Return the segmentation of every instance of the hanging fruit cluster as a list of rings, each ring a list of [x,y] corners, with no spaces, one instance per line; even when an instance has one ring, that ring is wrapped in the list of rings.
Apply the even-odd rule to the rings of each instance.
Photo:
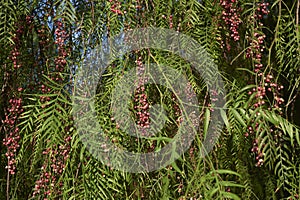
[[[10,74],[13,81],[12,85],[10,86],[11,94],[12,94],[8,102],[9,106],[5,111],[5,120],[3,120],[5,134],[5,138],[3,140],[3,145],[7,147],[7,151],[5,154],[8,160],[6,168],[9,174],[15,174],[16,170],[16,161],[15,159],[17,150],[20,147],[19,142],[21,138],[19,133],[18,120],[23,111],[22,105],[23,101],[21,93],[23,90],[22,86],[16,81],[20,72],[22,65],[20,58],[21,54],[20,50],[22,41],[22,37],[24,33],[24,22],[27,26],[31,21],[31,17],[27,16],[26,21],[22,20],[16,23],[17,28],[15,35],[13,39],[14,44],[11,46],[12,50],[11,50],[9,58],[13,65],[13,69],[8,71],[8,74]]]
[[[284,86],[278,84],[272,75],[272,71],[268,69],[268,66],[264,67],[263,60],[264,52],[265,50],[264,43],[266,36],[262,30],[264,25],[262,20],[269,14],[268,7],[269,3],[262,2],[257,4],[252,16],[250,17],[250,21],[254,26],[251,30],[250,35],[246,35],[246,39],[249,43],[249,46],[246,51],[246,58],[250,59],[252,63],[254,63],[254,71],[257,76],[257,87],[248,92],[249,95],[254,95],[253,108],[256,109],[260,108],[264,106],[269,110],[277,110],[281,115],[282,113],[280,106],[282,106],[284,101],[281,97],[280,93]],[[265,144],[260,144],[261,142],[260,138],[255,138],[252,143],[253,147],[252,146],[251,152],[255,154],[256,166],[258,167],[262,166],[264,162],[264,154],[262,150]],[[244,136],[247,137],[250,135],[254,136],[254,133],[259,133],[261,132],[259,124],[263,122],[259,121],[255,122],[251,122],[256,124],[255,127],[249,126]],[[277,132],[270,128],[270,132],[274,134],[274,138],[277,138]],[[274,102],[269,102],[269,96],[273,96]],[[256,111],[256,115],[259,116],[260,112]],[[257,147],[261,146],[261,148]]]
[[[117,0],[110,0],[108,1],[112,3],[112,4],[110,8],[110,10],[114,13],[118,14],[119,15],[123,15],[123,13],[121,10],[121,3]],[[125,13],[127,12],[125,11],[123,12]]]
[[[240,15],[239,13],[241,9],[237,6],[237,0],[220,0],[220,5],[221,5],[223,9],[222,14],[222,18],[230,31],[230,36],[234,41],[238,41],[240,38],[238,30],[240,23],[241,25]]]
[[[66,144],[56,146],[55,143],[53,147],[54,148],[48,148],[42,153],[45,155],[49,155],[50,157],[50,169],[48,172],[47,167],[48,163],[47,159],[46,161],[41,168],[42,172],[39,178],[36,182],[34,189],[34,191],[32,196],[35,197],[39,194],[43,194],[46,198],[43,199],[46,199],[52,196],[59,195],[61,194],[61,188],[63,185],[62,181],[58,183],[59,178],[62,174],[65,167],[66,160],[69,158],[70,146],[71,136],[67,136],[64,140]]]
[[[16,127],[18,118],[23,111],[22,104],[22,99],[20,98],[13,98],[9,100],[10,106],[7,110],[6,117],[4,121],[5,127],[7,133],[5,139],[3,139],[3,145],[7,147],[7,151],[5,155],[6,156],[8,160],[8,164],[6,167],[8,171],[9,174],[15,174],[16,166],[16,162],[15,158],[17,150],[20,146],[19,143],[20,137],[19,133],[19,129],[20,128]]]
[[[136,111],[137,115],[137,123],[139,126],[140,131],[141,131],[144,136],[146,135],[146,130],[149,129],[150,125],[150,116],[149,109],[150,107],[146,92],[145,91],[145,83],[147,82],[147,78],[143,76],[145,71],[145,68],[142,62],[141,57],[138,57],[137,61],[136,59],[137,69],[138,85],[135,94],[134,98],[137,105],[133,106]]]
[[[64,170],[66,161],[69,157],[71,136],[67,135],[68,130],[64,130],[66,131],[62,131],[64,140],[64,144],[50,144],[48,140],[48,142],[51,147],[48,147],[43,153],[43,155],[48,156],[50,160],[46,159],[41,169],[41,173],[39,178],[36,183],[32,196],[35,197],[40,194],[44,195],[46,199],[61,194],[61,188],[63,185],[63,183],[58,181]],[[47,75],[49,79],[58,83],[62,83],[64,79],[63,78],[62,73],[65,72],[67,64],[67,57],[69,50],[66,46],[66,44],[68,37],[64,23],[64,19],[63,18],[54,22],[54,36],[55,40],[53,44],[48,40],[42,44],[45,49],[46,50],[52,46],[56,49],[57,54],[54,59],[53,63],[50,62],[48,69],[49,73],[45,75]],[[42,103],[42,108],[44,108],[49,104],[44,104],[52,99],[46,94],[51,93],[51,88],[45,84],[42,84],[40,89],[43,95],[39,98],[43,104]],[[46,31],[43,27],[38,31],[41,37],[44,37]],[[61,111],[58,107],[56,111],[61,112]]]

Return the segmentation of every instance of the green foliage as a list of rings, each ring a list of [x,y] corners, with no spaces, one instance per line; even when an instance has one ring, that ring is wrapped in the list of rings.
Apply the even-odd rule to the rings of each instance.
[[[16,7],[12,1],[4,1],[6,2],[1,2],[1,6],[0,7],[1,11],[0,15],[1,17],[0,32],[1,44],[8,45],[12,43],[13,43],[12,39],[15,28],[14,23],[15,23],[17,19],[16,12]]]
[[[270,1],[269,14],[258,20],[256,13],[259,0],[241,0],[235,3],[241,24],[238,28],[240,40],[232,40],[230,26],[222,19],[224,8],[219,1],[203,0],[176,1],[152,0],[105,1],[47,0],[24,1],[2,0],[0,4],[0,91],[1,95],[0,116],[0,140],[10,138],[10,133],[17,128],[20,136],[19,145],[15,153],[16,165],[15,174],[9,174],[5,167],[9,164],[5,142],[0,144],[0,199],[161,199],[165,200],[178,199],[182,200],[193,199],[262,199],[299,199],[300,191],[300,163],[299,108],[299,73],[300,59],[299,2],[290,0]],[[112,99],[113,90],[120,80],[128,71],[137,67],[136,61],[140,59],[147,66],[151,63],[171,67],[187,78],[199,101],[200,127],[188,151],[171,164],[154,172],[142,173],[130,173],[117,170],[102,163],[89,152],[74,124],[72,101],[72,94],[78,70],[94,48],[105,46],[107,39],[124,31],[142,27],[158,27],[176,30],[193,38],[203,46],[217,65],[226,89],[226,107],[212,111],[213,94],[209,94],[205,79],[216,77],[208,68],[202,78],[187,61],[169,52],[150,48],[127,53],[110,64],[103,73],[97,89],[96,104],[97,118],[106,137],[119,147],[138,152],[160,151],[177,133],[180,116],[173,110],[184,101],[172,97],[173,92],[165,87],[149,84],[144,87],[151,107],[160,102],[167,114],[160,113],[161,118],[156,121],[152,117],[153,123],[159,124],[159,120],[166,119],[166,124],[154,138],[146,139],[132,137],[122,130],[114,119],[110,103]],[[213,149],[206,157],[202,157],[202,143],[208,132],[208,126],[215,123],[211,117],[213,112],[219,112],[224,124],[216,124],[216,131],[222,133]],[[253,71],[258,61],[246,56],[253,42],[255,33],[267,35],[261,45],[265,48],[260,63],[264,66],[259,72]],[[22,98],[22,114],[16,117],[14,124],[10,125],[5,121],[13,116],[10,99]],[[261,98],[257,93],[270,84],[267,80],[270,75],[274,76],[272,84],[277,84]],[[128,104],[133,121],[137,115],[133,101]],[[37,186],[48,174],[52,174],[35,195]],[[57,32],[60,28],[67,34],[61,43],[62,34]],[[16,31],[23,26],[21,35]],[[256,106],[263,98],[264,104]],[[13,54],[16,48],[20,55]],[[61,172],[56,166],[63,166]],[[15,62],[21,66],[17,69]],[[183,46],[190,47],[186,42]]]

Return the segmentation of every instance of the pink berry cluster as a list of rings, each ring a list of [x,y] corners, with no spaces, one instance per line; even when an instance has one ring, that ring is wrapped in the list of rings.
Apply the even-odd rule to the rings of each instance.
[[[254,71],[260,78],[259,83],[259,87],[255,88],[248,92],[249,95],[252,95],[252,93],[256,93],[255,95],[257,102],[254,103],[254,108],[257,108],[261,106],[266,104],[265,99],[267,92],[273,95],[275,102],[273,106],[268,108],[270,110],[275,108],[282,114],[280,107],[284,101],[280,96],[280,92],[283,88],[283,86],[276,83],[270,71],[267,75],[261,71],[263,70],[262,57],[262,53],[264,52],[264,48],[263,44],[266,37],[260,30],[263,24],[260,20],[269,13],[268,9],[269,3],[262,2],[256,4],[256,8],[253,15],[250,19],[255,26],[254,30],[250,38],[247,34],[246,38],[249,42],[250,46],[247,49],[246,54],[246,58],[251,59],[254,63]]]
[[[19,129],[17,126],[18,117],[20,116],[23,111],[22,104],[23,102],[20,94],[19,93],[23,91],[23,87],[19,87],[19,88],[15,89],[13,97],[8,101],[9,105],[5,113],[5,119],[2,123],[5,125],[5,129],[6,134],[3,140],[3,145],[7,147],[6,158],[7,156],[8,162],[6,168],[9,174],[15,174],[16,168],[16,162],[15,157],[17,150],[20,146],[19,144],[20,138]],[[19,59],[20,55],[20,51],[19,50],[22,42],[21,38],[24,32],[23,20],[22,20],[17,23],[17,29],[14,37],[13,38],[14,44],[10,47],[12,47],[12,52],[11,50],[9,58],[13,64],[13,69],[16,71],[20,70],[21,66],[22,66]],[[12,88],[19,86],[14,84]],[[13,77],[16,78],[18,77]]]
[[[66,58],[68,54],[68,51],[65,46],[66,41],[68,37],[68,35],[64,29],[63,23],[60,21],[56,21],[54,25],[56,27],[54,32],[55,40],[54,44],[56,45],[57,49],[57,55],[54,60],[55,69],[54,66],[52,70],[52,71],[56,73],[50,74],[48,75],[53,81],[60,82],[62,81],[62,78],[59,73],[65,72],[64,71],[67,64]],[[47,94],[52,90],[47,86],[41,83],[40,88],[40,89],[43,94]],[[50,97],[45,96],[41,96],[40,98],[42,102],[46,102],[50,100]],[[46,31],[43,28],[37,31],[40,33],[41,37],[45,36],[44,32]],[[44,41],[42,45],[44,45],[47,50],[47,43]],[[64,21],[63,18],[62,21]]]
[[[46,48],[50,46],[49,40],[46,33],[46,29],[44,25],[43,25],[37,30],[39,39],[39,45],[44,48]]]
[[[287,200],[293,200],[294,198],[299,199],[299,194],[295,194],[293,195],[294,197],[295,198],[291,197]]]
[[[268,92],[273,94],[274,98],[274,102],[275,100],[273,107],[269,107],[268,109],[270,110],[274,108],[280,111],[281,113],[281,107],[283,104],[284,100],[285,99],[281,98],[280,91],[285,87],[282,85],[277,84],[273,79],[274,79],[273,76],[274,75],[268,74],[266,76],[262,73],[258,74],[262,77],[263,77],[263,82],[260,87],[259,85],[257,88],[253,88],[252,91],[249,91],[248,94],[251,95],[254,93],[257,100],[257,102],[253,104],[254,108],[257,108],[263,105],[266,103],[264,99],[266,95]]]
[[[40,89],[43,94],[46,94],[50,92],[51,90],[49,87],[43,84],[39,87],[42,87]],[[40,96],[40,98],[41,102],[45,102],[50,101],[50,97],[46,96]],[[44,109],[44,106],[43,107]]]
[[[263,66],[261,62],[262,56],[262,54],[264,50],[264,45],[263,47],[264,39],[267,37],[259,30],[263,25],[264,24],[260,21],[262,18],[270,12],[266,9],[269,4],[270,3],[266,3],[262,2],[263,3],[258,3],[257,6],[256,10],[254,12],[253,16],[251,16],[250,21],[252,23],[256,26],[251,36],[246,35],[246,38],[249,42],[250,46],[247,48],[246,57],[249,58],[253,59],[255,66],[254,72],[259,72],[262,68]]]
[[[231,37],[234,41],[238,41],[240,38],[238,30],[240,23],[241,23],[239,11],[241,10],[236,6],[237,0],[220,0],[220,5],[222,6],[223,10],[222,14],[222,18],[227,26],[228,26],[230,31],[231,31]]]
[[[19,133],[19,129],[20,128],[16,127],[16,122],[18,118],[23,111],[22,104],[22,99],[20,98],[13,98],[9,100],[10,107],[7,110],[6,117],[4,121],[5,127],[8,133],[4,139],[3,140],[3,145],[7,147],[7,151],[6,154],[5,154],[8,160],[8,164],[5,169],[7,169],[9,174],[15,174],[16,166],[15,167],[16,162],[15,157],[17,150],[20,146],[19,143],[20,137]]]
[[[276,83],[272,75],[268,74],[268,75],[263,77],[264,86],[267,91],[268,92],[273,94],[274,100],[273,106],[268,108],[269,110],[273,109],[278,110],[280,114],[284,114],[282,112],[282,108],[284,101],[284,100],[281,96],[281,90],[285,89],[284,88],[284,86]]]
[[[46,171],[47,166],[44,164],[41,168],[43,171],[41,175],[40,176],[39,180],[37,180],[35,186],[33,194],[33,197],[35,197],[40,194],[42,194],[45,196],[44,200],[47,200],[51,195],[52,194],[51,191],[53,191],[53,188],[56,181],[55,179],[56,179],[51,173]],[[52,187],[49,187],[49,183],[50,185]]]
[[[185,94],[187,95],[187,99],[190,103],[191,102],[194,96],[194,94],[192,86],[190,82],[188,82],[185,88]]]
[[[64,140],[66,142],[62,145],[57,145],[55,144],[45,150],[43,154],[48,156],[50,160],[46,159],[41,169],[42,173],[37,181],[34,189],[33,196],[34,197],[38,195],[43,195],[46,197],[43,199],[47,199],[54,195],[59,195],[61,192],[61,188],[63,185],[63,183],[57,183],[57,182],[62,174],[65,167],[65,163],[69,156],[71,136],[66,136]],[[66,57],[67,57],[69,51],[66,47],[66,42],[68,38],[68,35],[65,29],[64,22],[63,24],[64,19],[63,18],[54,22],[54,36],[55,40],[54,43],[47,39],[46,29],[43,25],[38,31],[38,34],[40,38],[41,51],[47,51],[54,46],[56,50],[57,54],[53,62],[50,66],[48,71],[51,72],[47,76],[52,80],[56,82],[62,82],[63,80],[60,74],[65,70],[67,63]],[[45,84],[42,84],[39,79],[40,88],[41,94],[46,94],[50,92],[51,88]],[[46,102],[52,100],[47,96],[40,96],[41,102]],[[43,68],[40,73],[44,74]],[[59,108],[57,112],[60,112]]]
[[[264,50],[264,45],[263,47],[264,40],[266,36],[263,34],[259,33],[259,31],[256,31],[251,38],[248,36],[246,36],[246,39],[248,39],[250,46],[247,50],[246,54],[246,58],[250,58],[254,60],[255,64],[255,67],[254,72],[256,73],[260,71],[262,69],[263,65],[261,62],[262,56],[262,54]]]
[[[33,18],[33,16],[26,16],[26,21],[27,25],[28,25],[32,24],[33,20],[32,22]]]
[[[246,38],[249,42],[250,45],[247,49],[246,53],[246,57],[252,60],[254,64],[254,71],[258,77],[258,86],[247,93],[250,95],[254,94],[255,98],[253,104],[253,108],[256,109],[263,106],[268,106],[268,110],[277,109],[281,115],[282,113],[280,106],[282,106],[284,99],[280,97],[280,93],[283,88],[283,86],[276,83],[273,76],[271,72],[262,72],[263,70],[262,58],[264,50],[263,44],[266,37],[260,29],[263,27],[262,18],[270,12],[267,9],[268,3],[261,2],[263,3],[258,3],[253,15],[250,20],[255,26],[251,36],[247,35]],[[260,140],[256,137],[253,142],[251,151],[255,156],[256,162],[255,166],[260,167],[264,164],[264,153],[258,148]],[[254,128],[250,126],[246,132],[244,137],[248,137],[250,135],[255,135],[252,133],[260,131],[258,127],[259,122],[257,122]],[[267,104],[268,95],[272,95],[274,98],[274,103]],[[269,132],[274,133],[274,131],[271,127]],[[258,115],[261,113],[257,112],[256,114]]]
[[[65,47],[65,43],[68,36],[68,35],[64,29],[63,23],[61,21],[57,21],[55,22],[56,28],[54,33],[55,37],[55,44],[57,45],[58,55],[55,59],[55,71],[58,72],[63,72],[65,69],[66,63],[67,65],[66,57],[68,53]],[[60,77],[57,75],[54,80],[57,81],[61,81],[61,77]]]
[[[268,9],[269,3],[262,2],[260,3],[257,4],[256,14],[255,12],[254,17],[257,17],[258,19],[262,19],[264,16],[269,14],[269,10]]]
[[[280,97],[280,92],[284,87],[275,83],[273,76],[270,74],[265,75],[261,73],[260,72],[260,77],[262,77],[262,81],[260,85],[256,88],[253,88],[251,92],[250,90],[248,93],[250,95],[255,94],[255,101],[253,105],[254,109],[261,107],[264,105],[269,105],[268,109],[270,110],[274,109],[278,110],[280,114],[282,114],[281,107],[284,101],[284,99]],[[257,137],[253,143],[252,153],[254,153],[256,158],[256,166],[258,167],[262,166],[263,162],[263,152],[261,152],[258,148],[258,140]],[[253,129],[250,125],[248,129],[245,134],[245,137],[248,137],[250,135],[255,135],[254,132],[260,132],[259,127],[259,122],[258,121]],[[265,100],[267,97],[266,98],[267,93],[269,93],[273,95],[274,99],[274,103],[270,105],[267,104]],[[272,128],[270,128],[270,133],[275,133],[273,137],[276,137],[276,134]],[[261,114],[258,111],[257,115]]]
[[[169,28],[172,29],[173,27],[173,16],[171,14],[169,17]]]
[[[169,29],[171,29],[175,26],[174,25],[173,15],[169,15],[169,17],[167,17],[167,16],[163,14],[161,17],[166,20],[167,18],[168,21]],[[176,31],[179,32],[181,27],[180,28],[181,24],[179,23],[178,22],[177,29]]]
[[[44,25],[37,30],[39,38],[39,44],[41,48],[41,52],[46,51],[50,48],[51,44],[49,40],[50,39],[47,39],[46,29]],[[49,93],[52,90],[49,87],[41,83],[41,80],[37,80],[37,86],[42,93],[45,94]],[[50,101],[50,97],[44,96],[40,96],[40,98],[41,102],[45,102]],[[44,74],[44,70],[41,70],[39,73],[39,75]],[[34,65],[37,66],[37,65],[38,64]],[[33,87],[33,86],[34,85],[30,86]]]
[[[39,178],[39,180],[37,180],[34,188],[33,197],[35,197],[41,194],[45,196],[44,200],[46,200],[52,196],[50,195],[60,195],[61,193],[61,186],[62,188],[63,184],[61,181],[58,188],[56,184],[59,178],[62,174],[65,167],[66,160],[68,159],[70,150],[70,146],[71,136],[67,136],[64,140],[66,144],[56,146],[55,144],[53,148],[48,148],[44,151],[43,152],[44,155],[49,155],[50,159],[50,169],[48,172],[47,167],[47,162],[45,162],[43,166],[41,168],[42,172]]]
[[[178,125],[179,125],[183,122],[183,118],[181,117],[182,113],[181,109],[180,109],[178,101],[176,96],[173,92],[171,95],[171,98],[174,104],[173,103],[173,108],[175,112],[174,112],[177,124]],[[187,88],[188,91],[190,89],[188,85]]]
[[[193,145],[189,150],[189,155],[191,159],[194,169],[196,168],[196,166],[195,161],[196,163],[195,158],[195,153],[196,149]]]
[[[255,138],[252,143],[252,146],[251,151],[255,156],[256,163],[255,166],[257,167],[261,167],[263,165],[264,161],[264,153],[260,150],[258,146],[259,146],[259,140],[256,138]],[[247,130],[245,134],[244,133],[245,137],[248,137],[249,135],[254,136],[255,134],[255,132],[259,131],[259,123],[255,123],[255,125],[254,127],[250,126],[247,127]]]
[[[68,136],[64,138],[65,144],[61,145],[58,145],[58,149],[51,149],[51,167],[51,171],[55,172],[54,173],[54,174],[61,175],[65,167],[66,160],[68,159],[70,150],[70,146],[71,136]],[[56,145],[53,146],[56,147]]]
[[[181,180],[180,177],[176,178],[180,181],[178,187],[178,192],[179,194],[183,194],[183,188],[184,186],[182,178]]]
[[[14,48],[11,52],[11,59],[13,63],[13,67],[16,69],[20,68],[21,66],[18,61],[18,57],[20,56],[20,52],[18,51],[18,47],[14,47]]]
[[[119,15],[123,15],[123,13],[120,9],[121,9],[121,3],[117,0],[110,0],[108,1],[113,3],[110,8],[110,10],[114,13],[115,13]],[[123,12],[125,13],[127,12],[125,11]]]
[[[139,126],[142,133],[142,134],[146,134],[146,129],[150,127],[150,115],[149,110],[150,106],[148,100],[147,95],[145,92],[145,87],[144,85],[147,81],[145,77],[143,77],[143,76],[145,69],[145,68],[141,60],[141,57],[137,57],[139,58],[135,61],[137,65],[138,86],[137,90],[135,92],[135,96],[134,96],[136,104],[138,104],[134,106],[134,108],[137,112],[137,116],[138,120],[137,123]]]
[[[252,146],[251,152],[255,154],[256,163],[255,165],[256,167],[260,167],[262,166],[264,162],[263,157],[264,157],[263,153],[259,150],[259,146],[258,148],[259,143],[258,139],[254,139],[253,144],[253,148]]]
[[[246,35],[246,39],[249,43],[249,46],[246,51],[246,58],[251,59],[254,64],[254,71],[258,77],[258,86],[247,93],[250,95],[256,95],[253,104],[253,108],[256,109],[260,107],[267,106],[269,110],[273,109],[274,104],[267,104],[269,98],[266,96],[273,95],[277,99],[278,99],[278,103],[274,103],[276,108],[276,104],[282,104],[283,100],[282,98],[277,98],[279,95],[279,91],[283,89],[283,86],[278,86],[275,81],[271,72],[261,72],[266,71],[263,67],[262,60],[264,50],[264,46],[263,44],[266,37],[262,30],[263,24],[261,21],[264,15],[268,14],[267,6],[270,4],[262,2],[257,4],[253,14],[250,18],[250,22],[255,25],[251,35]],[[259,125],[260,121],[255,123],[255,127],[249,126],[246,131],[245,137],[249,137],[251,135],[254,139],[252,143],[252,147],[251,152],[254,153],[256,162],[255,166],[260,167],[264,164],[264,154],[259,148],[261,142],[257,137],[256,139],[254,133],[260,132]],[[256,116],[261,115],[257,111]],[[270,129],[270,132],[273,132],[273,129]],[[261,145],[264,146],[264,144]]]
[[[216,90],[212,90],[211,92],[210,90],[210,95],[211,103],[208,104],[208,106],[211,112],[215,111],[214,110],[213,105],[214,107],[214,102],[217,102],[218,100],[218,91]]]
[[[24,24],[23,26],[22,21],[21,21],[17,23],[17,29],[15,35],[12,39],[14,42],[13,48],[11,52],[10,51],[10,55],[9,59],[13,62],[13,65],[14,69],[17,69],[21,67],[20,58],[19,60],[20,55],[20,51],[19,51],[21,44],[22,40],[21,38],[24,32]]]
[[[266,85],[265,86],[264,79],[264,73],[261,72],[263,68],[262,59],[262,53],[264,52],[264,48],[263,44],[266,37],[260,29],[262,28],[263,24],[263,23],[259,21],[262,19],[261,12],[262,9],[267,9],[263,6],[267,6],[268,4],[263,3],[259,3],[258,2],[257,7],[254,11],[253,16],[250,17],[250,22],[254,25],[254,29],[251,34],[251,35],[252,36],[246,35],[246,40],[248,40],[250,46],[247,48],[246,53],[246,58],[247,58],[252,60],[254,64],[254,71],[260,78],[259,82],[259,86],[257,88],[253,88],[251,92],[250,90],[247,94],[252,95],[252,93],[255,93],[256,101],[253,105],[255,109],[265,104],[265,98],[267,90],[272,90],[268,88],[267,89],[268,84],[270,84],[273,77],[271,74],[272,73],[268,74],[265,80],[266,81]]]
[[[265,100],[264,100],[266,93],[266,88],[264,87],[258,86],[257,88],[253,88],[251,92],[250,90],[248,93],[250,95],[253,93],[257,93],[255,94],[256,100],[256,101],[253,105],[254,108],[257,108],[265,104]]]
[[[254,129],[252,126],[248,126],[247,129],[247,130],[244,135],[246,136],[244,137],[248,137],[250,135],[254,135],[256,129],[257,132],[258,128],[258,124],[259,125],[257,122]]]

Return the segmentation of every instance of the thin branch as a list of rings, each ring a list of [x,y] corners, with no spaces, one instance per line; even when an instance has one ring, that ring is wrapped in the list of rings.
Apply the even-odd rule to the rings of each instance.
[[[9,200],[10,198],[9,197],[10,183],[10,178],[9,167],[8,169],[9,165],[9,159],[8,157],[7,170],[7,178],[6,193],[6,199]],[[4,132],[7,133],[7,131],[4,125],[3,129],[4,127]],[[7,141],[7,134],[5,134],[6,139]]]
[[[6,199],[9,200],[9,193],[10,183],[9,185],[10,181],[10,174],[8,169],[7,177],[7,181],[6,194]]]
[[[281,17],[281,13],[282,9],[281,0],[278,3],[278,8],[279,12],[278,14],[277,21],[274,33],[275,33],[274,38],[270,46],[269,51],[268,62],[268,66],[271,66],[271,57],[272,49],[275,43],[278,39],[277,40],[278,36],[279,28]]]
[[[297,35],[299,32],[299,26],[298,28],[299,24],[299,14],[300,4],[300,0],[298,0],[296,10],[296,25]]]
[[[299,45],[299,41],[300,37],[299,34],[300,36],[299,29],[299,16],[300,12],[299,14],[300,6],[300,0],[298,0],[296,10],[296,34],[298,43]],[[300,48],[298,44],[298,50],[300,50]]]

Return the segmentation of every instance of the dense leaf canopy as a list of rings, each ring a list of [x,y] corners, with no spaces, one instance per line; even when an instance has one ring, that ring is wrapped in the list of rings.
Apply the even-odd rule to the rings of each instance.
[[[300,85],[300,0],[115,0],[0,0],[0,148],[0,199],[188,199],[300,199],[300,138],[299,133]],[[160,49],[148,48],[128,52],[114,60],[104,71],[97,87],[96,104],[97,118],[106,138],[118,146],[133,152],[144,152],[159,151],[174,137],[179,129],[183,111],[180,106],[183,100],[163,86],[141,83],[128,104],[129,115],[141,128],[165,120],[165,124],[153,138],[136,138],[124,132],[113,115],[110,105],[114,89],[124,74],[133,69],[140,73],[150,63],[169,66],[187,77],[189,90],[194,91],[199,102],[199,127],[196,131],[195,138],[188,150],[171,164],[151,172],[133,173],[115,169],[94,157],[82,140],[74,121],[72,99],[78,72],[93,50],[100,47],[108,52],[105,46],[109,38],[126,31],[149,27],[155,27],[173,30],[190,37],[204,48],[218,69],[217,73],[205,73],[205,77],[199,75],[190,63],[179,56]],[[216,124],[215,131],[221,133],[213,149],[206,157],[201,156],[202,143],[211,124]],[[217,75],[223,78],[225,92],[211,90],[205,79],[213,79]],[[155,120],[149,114],[149,108],[158,103],[162,104],[166,115]],[[221,111],[213,106],[219,93],[225,96],[226,105]],[[223,123],[216,123],[212,117],[214,112],[219,112]],[[182,44],[188,49],[190,44]]]

